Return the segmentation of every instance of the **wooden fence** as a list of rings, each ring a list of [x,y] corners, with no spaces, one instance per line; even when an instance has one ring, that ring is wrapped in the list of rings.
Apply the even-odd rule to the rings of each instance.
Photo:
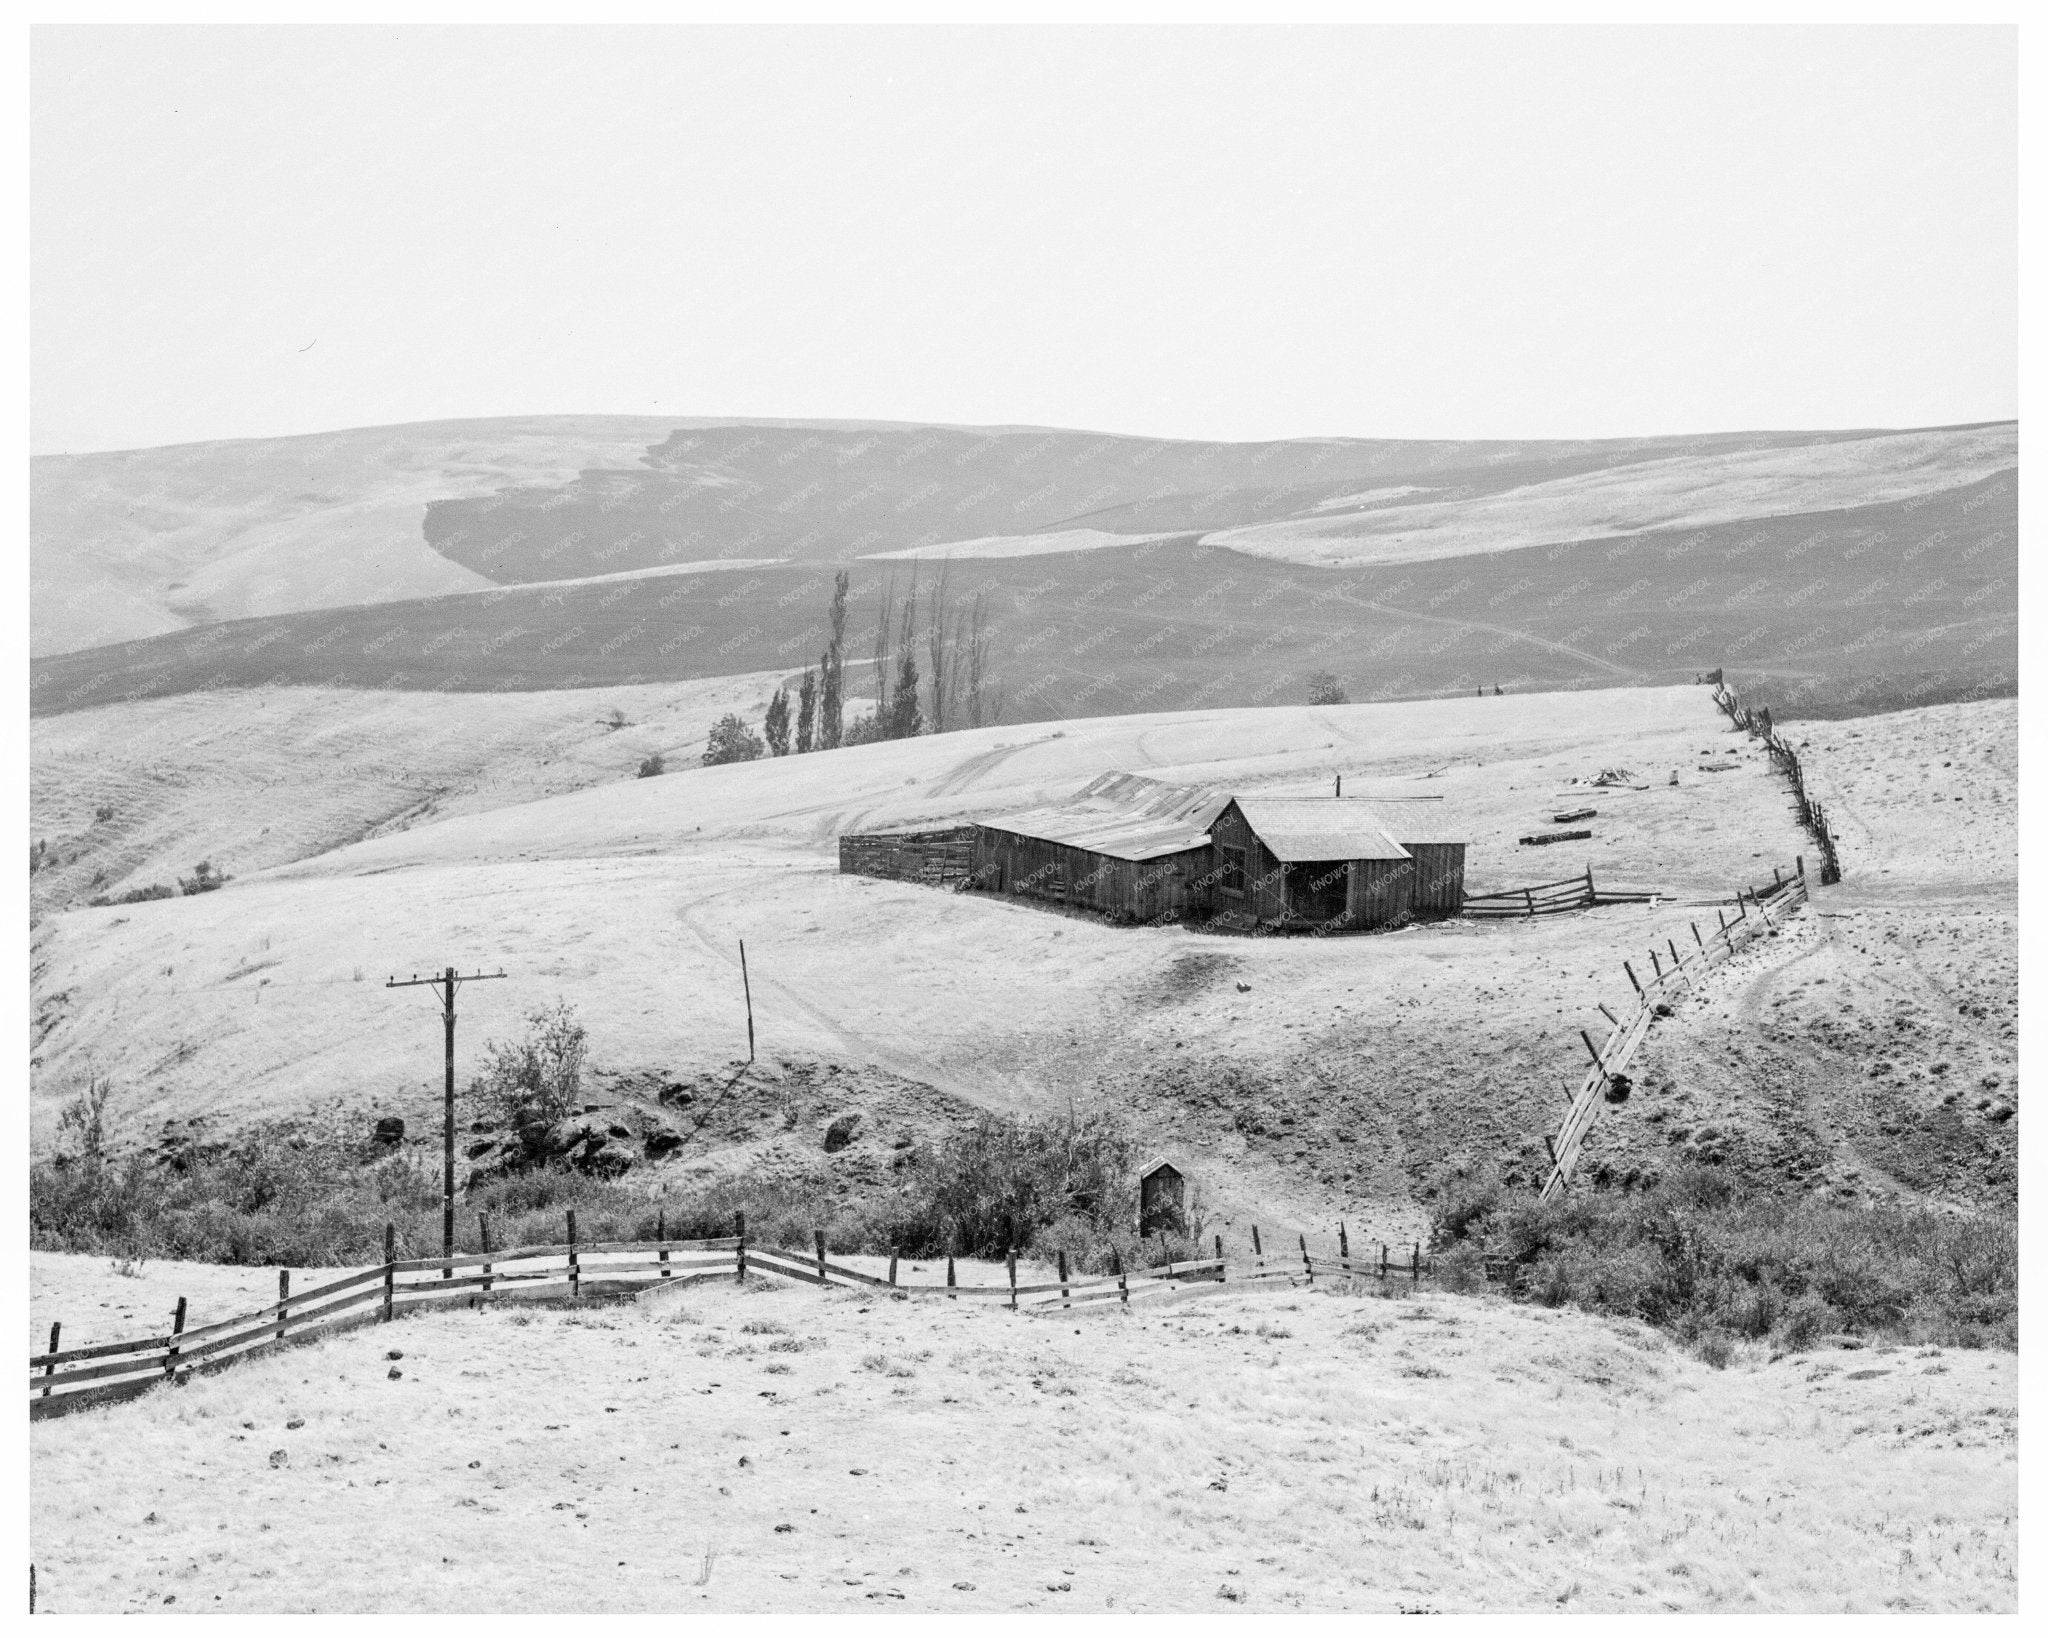
[[[923,832],[845,834],[839,840],[840,872],[943,886],[966,884],[972,875],[975,827],[970,826]]]
[[[1479,895],[1466,894],[1459,914],[1474,917],[1529,917],[1587,909],[1609,904],[1648,902],[1659,895],[1643,892],[1615,892],[1596,889],[1590,866],[1582,876],[1561,881]]]
[[[1809,898],[1803,858],[1788,878],[1775,868],[1771,887],[1737,890],[1733,920],[1716,908],[1717,928],[1711,935],[1703,935],[1696,921],[1690,926],[1695,948],[1682,951],[1674,940],[1667,940],[1666,951],[1650,950],[1651,975],[1645,981],[1626,960],[1623,965],[1637,998],[1635,1008],[1623,1019],[1603,1009],[1612,1027],[1604,1043],[1596,1047],[1588,1033],[1580,1031],[1593,1063],[1572,1101],[1557,1135],[1545,1139],[1552,1164],[1541,1191],[1543,1201],[1554,1199],[1565,1187],[1609,1089],[1622,1074],[1647,1033],[1660,1005],[1669,1006],[1666,998],[1691,989],[1706,972],[1724,962],[1758,936],[1774,931]]]
[[[181,1297],[169,1333],[60,1351],[61,1324],[52,1325],[49,1350],[29,1357],[31,1419],[133,1395],[265,1352],[421,1308],[622,1296],[663,1286],[767,1276],[809,1285],[883,1290],[893,1297],[992,1303],[1019,1311],[1042,1311],[1215,1293],[1277,1280],[1312,1282],[1318,1277],[1418,1284],[1433,1264],[1419,1243],[1408,1246],[1406,1263],[1383,1245],[1354,1257],[1342,1224],[1335,1257],[1316,1252],[1298,1235],[1298,1253],[1266,1253],[1254,1227],[1250,1257],[1226,1258],[1219,1235],[1214,1257],[1096,1275],[1071,1275],[1063,1252],[1054,1278],[1019,1284],[1016,1253],[1009,1254],[1005,1284],[959,1284],[955,1259],[947,1257],[945,1280],[900,1281],[894,1255],[886,1277],[864,1273],[831,1260],[821,1231],[809,1253],[749,1243],[742,1213],[731,1238],[581,1243],[570,1211],[565,1242],[422,1259],[398,1259],[393,1229],[386,1228],[386,1261],[301,1292],[290,1292],[288,1271],[280,1271],[277,1303],[235,1318],[187,1330]]]
[[[1820,886],[1836,885],[1842,878],[1834,837],[1823,806],[1809,797],[1804,784],[1803,771],[1794,748],[1776,732],[1768,706],[1754,710],[1742,706],[1733,691],[1720,681],[1715,682],[1714,702],[1737,726],[1761,739],[1774,763],[1788,775],[1794,793],[1799,821],[1816,840],[1820,856]]]

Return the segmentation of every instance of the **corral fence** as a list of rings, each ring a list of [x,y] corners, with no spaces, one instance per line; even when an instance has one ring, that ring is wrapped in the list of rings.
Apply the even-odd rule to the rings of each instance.
[[[1071,1275],[1063,1252],[1054,1278],[1019,1283],[1016,1252],[1008,1254],[1006,1283],[958,1283],[956,1259],[947,1257],[945,1280],[899,1280],[895,1255],[884,1278],[832,1261],[820,1230],[809,1253],[750,1243],[741,1213],[733,1237],[580,1243],[571,1210],[565,1242],[419,1259],[397,1258],[394,1229],[386,1227],[386,1261],[302,1292],[290,1292],[288,1271],[279,1271],[279,1301],[252,1313],[187,1330],[185,1299],[179,1298],[169,1333],[60,1351],[61,1322],[52,1325],[49,1350],[29,1357],[31,1419],[120,1399],[261,1353],[424,1308],[477,1307],[504,1301],[569,1301],[634,1295],[655,1288],[766,1276],[802,1284],[881,1291],[892,1298],[990,1303],[1017,1311],[1063,1310],[1218,1293],[1275,1282],[1312,1283],[1318,1278],[1418,1285],[1434,1264],[1421,1245],[1353,1249],[1340,1223],[1335,1257],[1317,1251],[1299,1234],[1296,1251],[1267,1253],[1255,1227],[1250,1256],[1227,1257],[1217,1235],[1213,1257],[1138,1269],[1115,1266],[1109,1275]]]
[[[1663,895],[1646,892],[1616,892],[1596,889],[1590,866],[1582,876],[1560,881],[1478,895],[1466,894],[1459,914],[1472,917],[1533,917],[1625,903],[1648,903]]]
[[[1742,706],[1737,696],[1722,681],[1715,682],[1714,702],[1739,728],[1760,738],[1774,763],[1788,776],[1794,793],[1799,821],[1816,840],[1820,856],[1819,882],[1823,886],[1835,885],[1842,879],[1835,839],[1822,804],[1810,798],[1804,784],[1803,771],[1795,749],[1776,730],[1768,707],[1753,709]]]
[[[941,886],[963,886],[969,882],[974,866],[974,826],[925,831],[881,832],[842,835],[839,841],[840,873],[853,874]]]
[[[1612,1027],[1604,1043],[1596,1047],[1585,1030],[1580,1034],[1593,1061],[1555,1136],[1544,1137],[1551,1163],[1540,1197],[1549,1202],[1567,1186],[1588,1134],[1611,1091],[1625,1096],[1629,1085],[1623,1073],[1656,1017],[1670,1012],[1670,998],[1694,987],[1702,976],[1759,937],[1775,932],[1809,898],[1803,858],[1788,877],[1774,867],[1771,887],[1737,890],[1733,917],[1716,907],[1717,928],[1704,935],[1696,921],[1690,925],[1695,947],[1684,950],[1671,938],[1663,951],[1650,949],[1650,976],[1644,980],[1627,960],[1622,964],[1637,997],[1633,1010],[1622,1019],[1602,1008]]]

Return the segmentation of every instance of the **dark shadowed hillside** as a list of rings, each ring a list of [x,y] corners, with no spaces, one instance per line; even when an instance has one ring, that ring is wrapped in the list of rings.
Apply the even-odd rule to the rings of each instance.
[[[1822,715],[2012,691],[2016,671],[2016,484],[2007,476],[1905,503],[1349,570],[1300,566],[1180,538],[1055,555],[956,562],[955,592],[987,586],[997,611],[997,670],[1012,721],[1299,700],[1309,670],[1334,671],[1356,699],[1432,696],[1497,684],[1519,689],[1680,680],[1724,663],[1792,709]],[[684,575],[498,591],[245,621],[34,662],[31,707],[39,713],[203,689],[281,683],[466,690],[557,688],[698,678],[805,666],[821,649],[828,569],[795,563]],[[901,591],[909,565],[855,563],[851,654],[860,657],[881,577],[893,568]]]

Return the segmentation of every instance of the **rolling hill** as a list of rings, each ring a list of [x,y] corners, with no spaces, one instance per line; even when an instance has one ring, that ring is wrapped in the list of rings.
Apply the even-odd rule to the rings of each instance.
[[[1679,681],[1726,664],[1781,708],[1832,715],[2012,692],[2017,682],[2017,479],[2004,472],[1954,488],[1867,505],[1351,568],[1290,563],[1186,534],[1084,550],[953,562],[955,596],[986,590],[996,623],[996,668],[1013,721],[1269,703],[1305,697],[1305,673],[1328,669],[1365,700],[1456,694],[1484,686],[1545,689]],[[41,715],[129,699],[268,684],[478,690],[640,685],[775,670],[795,674],[823,648],[829,564],[789,563],[484,591],[250,619],[33,661],[30,709]],[[855,562],[850,652],[864,654],[883,577],[907,587],[910,564]]]

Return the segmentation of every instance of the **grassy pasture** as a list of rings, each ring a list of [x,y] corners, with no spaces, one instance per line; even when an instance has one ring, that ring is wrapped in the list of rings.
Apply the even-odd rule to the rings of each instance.
[[[1330,1285],[1044,1317],[755,1282],[698,1286],[615,1307],[424,1314],[269,1356],[132,1402],[34,1425],[31,1548],[48,1610],[1243,1611],[2011,1611],[2017,1604],[2016,1356],[1926,1348],[1747,1357],[1716,1371],[1639,1325],[1471,1296],[1378,1297]],[[95,1264],[62,1276],[71,1301],[129,1284]],[[148,1276],[164,1292],[183,1276],[156,1266]]]

